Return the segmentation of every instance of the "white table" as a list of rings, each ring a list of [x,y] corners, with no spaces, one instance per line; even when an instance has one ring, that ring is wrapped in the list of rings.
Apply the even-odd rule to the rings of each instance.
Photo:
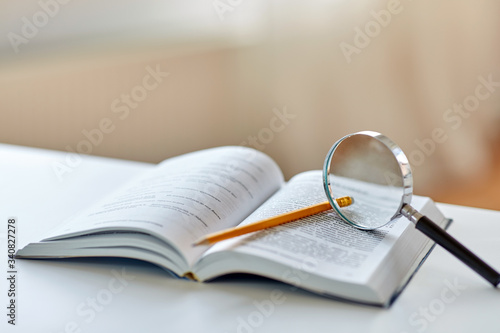
[[[286,332],[324,331],[349,332],[500,332],[500,290],[494,289],[475,273],[441,248],[437,247],[390,309],[384,309],[348,304],[331,300],[276,282],[257,278],[231,279],[203,284],[170,278],[164,271],[150,264],[129,260],[85,260],[45,261],[17,260],[16,326],[7,324],[8,283],[5,277],[0,278],[1,332]],[[85,156],[80,164],[74,167],[59,180],[53,168],[59,163],[65,163],[67,153],[0,144],[0,251],[6,252],[7,218],[13,216],[17,218],[17,238],[18,246],[40,239],[47,231],[75,212],[104,196],[112,189],[151,166],[150,164]],[[500,269],[500,212],[449,205],[439,204],[445,215],[454,219],[449,231],[491,265]],[[271,302],[276,289],[283,293],[277,304]],[[3,274],[7,274],[6,255],[0,264]]]

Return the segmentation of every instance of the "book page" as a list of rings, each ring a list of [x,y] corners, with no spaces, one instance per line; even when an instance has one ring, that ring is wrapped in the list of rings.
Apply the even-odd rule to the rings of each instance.
[[[250,148],[242,147],[220,147],[192,153],[167,160],[90,209],[69,221],[53,232],[48,239],[55,239],[84,234],[109,231],[137,231],[156,235],[177,247],[189,263],[203,252],[207,247],[192,248],[191,244],[203,235],[236,225],[279,189],[283,182],[283,175],[274,161],[266,155]]]
[[[330,210],[325,212],[251,234],[224,241],[214,245],[204,256],[203,260],[213,254],[222,254],[226,251],[242,253],[259,256],[316,274],[340,280],[365,282],[375,270],[409,223],[406,219],[398,219],[381,228],[371,231],[357,229],[340,219],[336,212]],[[326,196],[323,189],[321,170],[306,172],[298,175],[293,178],[273,197],[245,220],[242,225],[321,202],[326,201]]]

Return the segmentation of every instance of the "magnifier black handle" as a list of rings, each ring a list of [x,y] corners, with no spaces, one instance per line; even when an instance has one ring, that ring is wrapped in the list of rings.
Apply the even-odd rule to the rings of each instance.
[[[440,227],[425,216],[423,216],[416,222],[415,227],[444,248],[487,280],[496,287],[500,282],[500,274],[464,246]]]

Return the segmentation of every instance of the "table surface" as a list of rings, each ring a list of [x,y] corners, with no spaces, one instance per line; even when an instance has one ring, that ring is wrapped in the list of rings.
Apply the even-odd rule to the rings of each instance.
[[[17,279],[16,292],[16,326],[7,324],[8,282],[5,277],[0,280],[0,293],[2,308],[0,328],[2,332],[194,332],[301,332],[314,330],[344,332],[500,332],[500,291],[491,287],[483,279],[441,248],[437,246],[391,308],[382,309],[339,302],[296,289],[285,284],[265,279],[248,277],[201,283],[174,279],[161,269],[148,263],[123,259],[40,260],[16,260]],[[113,189],[152,166],[151,164],[88,156],[77,156],[66,153],[33,148],[0,144],[0,193],[1,211],[0,250],[7,252],[7,221],[9,217],[16,217],[16,239],[18,247],[40,239],[49,230],[81,209],[100,199]],[[454,220],[448,231],[495,268],[500,268],[500,212],[445,204],[437,204],[443,213]],[[3,273],[8,276],[7,259],[0,261]],[[276,300],[277,290],[282,295]]]

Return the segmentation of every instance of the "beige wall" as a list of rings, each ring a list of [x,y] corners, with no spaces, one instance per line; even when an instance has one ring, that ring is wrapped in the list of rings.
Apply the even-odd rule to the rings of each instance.
[[[340,47],[341,42],[353,44],[356,26],[362,28],[375,17],[370,12],[387,9],[388,2],[383,1],[352,4],[326,1],[313,7],[305,3],[276,1],[266,7],[260,18],[257,38],[248,43],[220,43],[210,40],[185,43],[152,43],[145,45],[132,42],[115,48],[90,48],[61,44],[62,53],[56,50],[4,57],[0,68],[0,142],[64,150],[76,148],[86,138],[81,131],[97,128],[103,119],[109,118],[114,129],[103,136],[102,142],[92,146],[92,154],[153,162],[190,151],[218,145],[239,145],[251,136],[261,137],[259,147],[281,165],[287,177],[304,170],[321,168],[324,155],[335,140],[350,132],[369,129],[384,133],[400,144],[409,156],[422,149],[415,143],[431,140],[433,129],[442,128],[448,139],[443,143],[437,143],[435,152],[425,157],[422,165],[413,165],[417,192],[427,194],[436,185],[452,181],[468,181],[491,169],[491,144],[500,131],[500,88],[481,101],[477,110],[462,117],[460,125],[443,119],[448,109],[475,92],[479,76],[500,81],[499,5],[493,2],[401,2],[398,13],[393,15],[390,23],[348,62]],[[123,118],[111,108],[113,101],[141,86],[149,66],[170,74]],[[290,114],[283,128],[276,118],[277,112]],[[237,19],[239,14],[236,7],[233,18]]]

